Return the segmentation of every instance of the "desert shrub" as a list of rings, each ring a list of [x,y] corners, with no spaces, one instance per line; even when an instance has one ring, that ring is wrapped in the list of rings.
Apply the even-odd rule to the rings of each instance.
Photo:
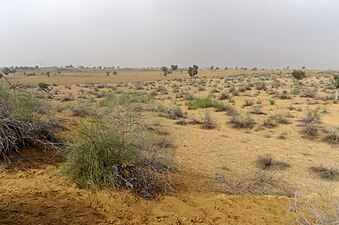
[[[208,108],[213,107],[215,107],[214,108],[218,106],[218,102],[210,97],[207,97],[203,98],[197,98],[193,100],[188,102],[187,105],[188,105],[188,109]]]
[[[55,137],[54,132],[58,127],[47,120],[42,120],[37,113],[42,106],[42,102],[35,99],[27,93],[19,90],[18,92],[11,92],[6,85],[0,85],[0,161],[10,161],[11,156],[15,153],[18,152],[27,146],[32,146],[40,149],[48,146],[58,148],[60,143],[60,141]]]
[[[203,118],[202,119],[202,128],[207,129],[212,129],[216,128],[216,123],[214,119],[213,119],[208,111],[206,111]]]
[[[285,115],[279,113],[277,114],[276,114],[273,116],[277,123],[282,124],[289,124],[291,123],[288,117]]]
[[[311,136],[313,137],[318,136],[322,128],[322,126],[320,122],[320,117],[319,110],[315,109],[316,110],[308,110],[305,116],[301,119],[302,125],[302,130],[307,136]]]
[[[163,94],[168,94],[168,92],[165,86],[161,85],[159,85],[156,90],[156,92],[161,92]]]
[[[306,89],[302,95],[302,97],[306,97],[315,98],[317,95],[317,89],[306,88]]]
[[[291,72],[293,78],[297,80],[300,80],[306,77],[306,75],[305,71],[301,70],[293,70],[292,74]]]
[[[248,107],[253,105],[254,104],[253,100],[246,99],[244,104],[243,107]]]
[[[251,90],[251,86],[249,84],[245,84],[243,85],[242,85],[238,88],[239,92],[245,92],[247,90]]]
[[[279,160],[275,160],[271,154],[266,154],[262,155],[259,155],[257,158],[256,162],[257,166],[261,169],[268,169],[273,168],[284,169],[288,167],[290,167],[290,165],[284,161]]]
[[[182,92],[181,95],[182,96],[184,100],[189,101],[194,100],[194,96],[193,93],[189,92]]]
[[[278,126],[278,124],[275,118],[275,117],[270,116],[270,117],[264,119],[263,123],[263,127],[264,126],[268,128],[273,128]]]
[[[232,88],[231,86],[230,93],[234,96],[239,96],[240,95],[238,90],[233,86]]]
[[[273,164],[273,159],[272,155],[268,154],[264,155],[259,155],[256,161],[258,167],[260,167],[262,169],[266,169],[270,168]]]
[[[244,128],[249,129],[253,128],[256,123],[255,120],[248,115],[244,116],[233,116],[231,117],[229,122],[234,126],[232,127],[239,128]]]
[[[318,109],[313,109],[315,110],[308,110],[306,114],[301,120],[301,122],[305,124],[310,123],[319,123],[320,121],[320,114]]]
[[[269,101],[270,105],[274,105],[275,103],[275,99],[270,99]]]
[[[331,144],[336,145],[334,144],[339,144],[339,133],[338,135],[337,131],[333,130],[326,130],[324,136],[323,135],[323,140],[328,143]]]
[[[179,120],[176,122],[176,124],[184,126],[185,126],[189,123],[185,120],[183,119]]]
[[[173,189],[168,179],[168,175],[175,170],[171,155],[164,143],[157,141],[154,135],[141,121],[138,116],[131,114],[118,106],[112,113],[101,118],[95,118],[81,125],[78,131],[78,139],[75,144],[69,159],[64,166],[63,171],[67,176],[81,187],[88,188],[126,188],[131,190],[146,198],[153,198],[160,194],[164,194]],[[164,151],[163,147],[167,150]]]
[[[89,105],[82,104],[78,104],[70,108],[73,116],[77,116],[82,117],[87,116],[91,114],[91,109],[90,111]]]
[[[201,125],[202,123],[202,121],[194,117],[192,117],[188,123],[192,125],[199,125],[197,124]]]
[[[303,198],[296,193],[294,197],[293,201],[290,202],[290,211],[294,215],[296,224],[305,225],[334,225],[339,223],[339,199],[335,196],[323,196],[315,198]]]
[[[288,92],[286,91],[288,90],[284,90],[281,92],[276,92],[275,95],[276,98],[285,99],[291,99],[291,98]]]
[[[325,167],[323,166],[313,166],[309,169],[314,173],[320,176],[321,178],[329,180],[333,180],[337,178],[339,175],[339,173],[337,169]]]
[[[215,93],[219,93],[220,92],[217,88],[213,88],[210,92],[211,95]]]
[[[283,139],[283,140],[288,138],[288,133],[287,132],[283,132],[281,133],[280,133],[278,137],[279,139]]]
[[[230,98],[229,94],[225,92],[222,92],[219,97],[219,100],[225,100]]]
[[[74,99],[75,98],[71,95],[66,95],[62,97],[61,101],[64,102],[69,101],[73,101]]]
[[[234,107],[230,104],[219,103],[218,106],[217,106],[215,111],[218,112],[226,112],[227,114],[232,116],[237,115],[237,113]]]
[[[65,107],[61,105],[57,105],[55,108],[56,111],[60,113],[64,111],[65,109]]]
[[[298,86],[293,88],[292,89],[290,92],[290,94],[295,95],[295,96],[300,94],[301,90],[301,88],[302,87]]]
[[[319,135],[322,127],[321,126],[320,124],[313,122],[309,123],[304,123],[302,126],[302,132],[306,134],[308,136],[315,137]]]
[[[138,82],[136,83],[134,88],[136,89],[134,90],[144,90],[144,85],[142,83]]]
[[[254,106],[252,111],[250,112],[257,115],[265,114],[262,109],[262,106],[261,105],[258,105]]]
[[[168,118],[172,119],[183,118],[184,116],[184,114],[181,108],[179,107],[173,106],[168,108],[167,108],[165,112],[165,116]]]
[[[201,91],[206,91],[206,88],[202,86],[199,86],[198,89],[199,93]]]
[[[227,194],[240,195],[248,194],[261,195],[269,195],[286,196],[290,197],[292,195],[291,186],[282,176],[280,176],[275,172],[263,170],[257,170],[255,171],[247,172],[240,176],[235,177],[230,177],[220,176],[219,179],[224,186],[224,189]]]
[[[265,83],[264,82],[260,82],[256,84],[257,91],[258,90],[266,90],[267,88]]]

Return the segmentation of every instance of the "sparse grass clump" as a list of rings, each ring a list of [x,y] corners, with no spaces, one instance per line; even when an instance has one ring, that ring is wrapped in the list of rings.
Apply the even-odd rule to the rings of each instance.
[[[244,104],[243,107],[248,107],[253,105],[254,103],[252,100],[246,99]]]
[[[222,176],[219,178],[224,186],[224,189],[227,194],[240,195],[248,194],[261,195],[269,195],[286,196],[291,197],[291,188],[290,184],[285,181],[282,177],[278,175],[274,172],[265,170],[257,170],[255,171],[248,172],[239,177],[235,178],[228,177]]]
[[[333,180],[337,178],[339,175],[339,173],[337,169],[325,167],[323,166],[313,166],[309,169],[314,173],[320,176],[321,178],[329,180]]]
[[[82,124],[78,131],[79,138],[74,146],[74,149],[64,167],[64,173],[81,187],[88,188],[108,188],[112,187],[129,189],[137,193],[146,198],[153,198],[160,194],[163,194],[171,190],[171,186],[167,178],[168,174],[174,170],[173,163],[168,150],[164,151],[161,149],[168,148],[168,142],[154,138],[155,134],[150,132],[147,126],[143,125],[137,117],[119,107],[113,110],[112,114],[106,116],[102,118],[95,118]]]
[[[79,104],[73,107],[71,107],[71,111],[73,116],[74,116],[82,117],[90,115],[91,111],[89,107],[89,105],[81,104]]]
[[[74,100],[74,97],[71,95],[66,95],[62,97],[61,102],[72,101]]]
[[[275,103],[275,99],[270,99],[269,101],[270,105],[274,105]]]
[[[279,113],[277,114],[276,114],[273,116],[277,123],[282,124],[289,124],[291,123],[288,117],[285,115]]]
[[[230,98],[229,94],[225,92],[222,92],[219,97],[219,100],[225,100]]]
[[[303,132],[304,133],[308,136],[314,137],[318,136],[322,128],[320,121],[320,115],[318,110],[308,110],[308,111],[305,116],[301,119],[302,124]]]
[[[232,116],[229,122],[234,126],[232,127],[239,128],[244,128],[249,129],[253,128],[256,123],[255,120],[248,115],[244,116]]]
[[[308,110],[306,114],[301,120],[301,122],[305,124],[310,123],[320,123],[320,114],[318,109],[313,109],[315,110]]]
[[[323,138],[324,141],[330,144],[334,145],[339,144],[339,135],[337,131],[333,130],[327,130],[324,135]]]
[[[216,128],[216,123],[214,119],[213,119],[208,111],[206,111],[204,117],[202,119],[202,128],[207,129],[212,129]]]
[[[184,116],[184,114],[181,108],[179,107],[174,106],[169,108],[166,111],[166,117],[170,118],[171,119],[183,118]]]
[[[263,127],[264,126],[268,128],[274,128],[278,126],[278,124],[275,118],[271,116],[269,117],[264,119],[263,123]]]
[[[306,134],[308,136],[312,137],[316,137],[320,134],[321,128],[321,126],[317,123],[306,123],[304,124],[303,125],[303,130],[302,130],[304,134]]]
[[[204,98],[197,98],[187,103],[188,109],[208,108],[216,108],[218,105],[218,101],[217,101],[210,97],[206,97]]]
[[[264,155],[259,155],[257,158],[256,162],[257,166],[261,169],[269,169],[273,168],[284,169],[290,167],[290,165],[284,161],[279,160],[275,160],[271,154],[266,154]]]
[[[263,111],[263,107],[261,105],[257,105],[255,106],[254,106],[252,111],[250,112],[257,115],[259,115],[265,114]]]

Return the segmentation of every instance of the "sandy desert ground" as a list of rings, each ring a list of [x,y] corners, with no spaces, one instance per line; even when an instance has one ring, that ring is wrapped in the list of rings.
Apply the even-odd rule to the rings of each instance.
[[[41,76],[24,76],[21,71],[7,78],[12,82],[19,82],[27,87],[25,89],[50,105],[50,114],[54,117],[60,119],[68,129],[59,134],[70,141],[74,135],[75,123],[84,119],[83,115],[79,116],[74,113],[76,107],[84,106],[85,110],[90,109],[110,95],[124,95],[132,92],[151,97],[150,103],[136,102],[143,119],[151,119],[163,125],[174,144],[173,156],[180,170],[172,176],[175,192],[159,197],[154,200],[146,200],[127,190],[84,190],[57,172],[65,159],[62,152],[38,151],[34,149],[26,149],[9,163],[0,165],[0,224],[263,224],[294,224],[295,220],[291,208],[294,194],[316,199],[328,196],[339,197],[339,156],[338,151],[339,141],[328,134],[339,133],[339,105],[332,100],[335,92],[331,82],[334,71],[307,71],[307,77],[296,84],[288,70],[246,71],[235,70],[223,71],[200,70],[196,78],[190,79],[186,71],[176,72],[166,77],[159,71],[120,70],[118,74],[106,76],[105,71],[65,71],[61,75]],[[233,185],[257,175],[262,172],[268,173],[277,185],[266,190],[262,185],[259,191],[251,191]],[[334,179],[324,179],[309,168],[321,166],[334,169]],[[269,154],[279,165],[260,169],[257,158]],[[319,117],[316,134],[310,135],[305,119],[311,114]],[[47,94],[37,89],[36,85],[42,81],[54,88],[49,92],[54,98],[48,98]],[[253,122],[252,126],[238,125],[234,120],[249,117]],[[198,106],[196,99],[212,99],[211,106]],[[174,111],[179,108],[183,113],[177,115]],[[158,109],[152,111],[149,107]]]

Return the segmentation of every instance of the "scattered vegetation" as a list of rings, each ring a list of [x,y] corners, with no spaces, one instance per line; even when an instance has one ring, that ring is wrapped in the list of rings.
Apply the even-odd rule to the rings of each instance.
[[[320,176],[321,178],[329,180],[333,180],[337,178],[339,175],[339,173],[337,169],[325,167],[323,166],[313,166],[309,169],[314,173]]]
[[[284,179],[275,172],[263,170],[258,170],[254,171],[248,172],[241,176],[237,176],[237,178],[234,178],[223,176],[218,177],[219,181],[224,185],[224,189],[227,194],[240,195],[248,194],[261,195],[271,195],[286,196],[290,197],[292,194],[292,189],[290,184]]]
[[[287,163],[283,161],[277,160],[275,160],[271,154],[266,154],[264,155],[259,155],[257,158],[256,163],[259,168],[264,170],[267,169],[276,168],[280,169],[284,169],[289,167],[291,166]]]
[[[8,86],[4,84],[0,84],[0,106],[1,104],[0,113],[0,161],[10,161],[11,156],[15,153],[21,151],[24,147],[33,146],[39,149],[50,147],[51,148],[60,148],[61,144],[54,134],[54,132],[59,126],[46,119],[44,121],[37,113],[44,107],[42,103],[34,98],[26,92],[20,90],[16,92],[11,92]]]
[[[169,146],[157,143],[155,136],[145,124],[142,124],[139,118],[118,107],[109,115],[102,118],[95,118],[82,124],[78,132],[79,139],[74,146],[71,156],[64,168],[64,173],[81,187],[90,188],[107,188],[112,187],[129,189],[137,193],[146,198],[153,198],[159,195],[173,190],[169,180],[168,175],[175,170],[174,163],[168,150],[162,151]],[[164,143],[163,136],[161,143]]]
[[[213,119],[208,111],[206,111],[202,120],[202,128],[207,129],[212,129],[216,128],[216,123],[214,119]]]
[[[255,120],[248,115],[244,116],[232,116],[229,122],[234,126],[232,127],[239,128],[244,128],[249,129],[253,128],[256,123]]]
[[[214,108],[218,106],[219,105],[218,102],[210,97],[206,97],[204,98],[197,98],[187,103],[188,109],[208,108],[212,107]]]

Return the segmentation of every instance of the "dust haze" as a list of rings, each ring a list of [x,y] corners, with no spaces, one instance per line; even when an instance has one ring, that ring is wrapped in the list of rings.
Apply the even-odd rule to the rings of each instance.
[[[63,65],[107,66],[142,67],[175,64],[185,67],[194,63],[200,66],[240,66],[264,68],[282,68],[287,66],[298,68],[302,66],[315,69],[339,69],[339,27],[339,2],[334,0],[231,0],[224,1],[218,0],[181,0],[131,0],[125,1],[89,0],[13,0],[0,2],[0,66],[12,66],[37,65],[43,61],[44,66]]]

